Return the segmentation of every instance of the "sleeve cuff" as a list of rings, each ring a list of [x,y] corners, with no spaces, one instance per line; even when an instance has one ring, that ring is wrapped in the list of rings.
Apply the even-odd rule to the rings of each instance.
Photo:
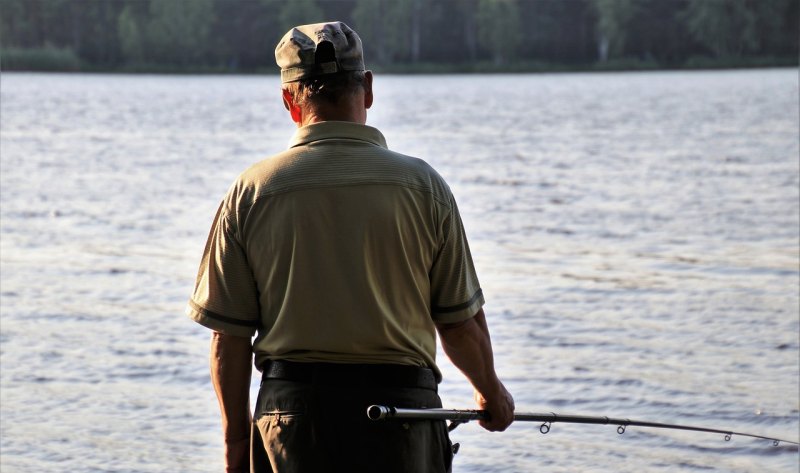
[[[254,320],[250,321],[238,319],[221,315],[208,310],[190,300],[185,310],[185,314],[194,321],[205,327],[218,332],[229,335],[252,338],[255,335],[258,321]]]
[[[480,309],[486,303],[481,289],[478,290],[469,301],[463,303],[455,306],[444,307],[434,306],[431,311],[433,320],[438,323],[454,323],[463,321],[472,318]]]

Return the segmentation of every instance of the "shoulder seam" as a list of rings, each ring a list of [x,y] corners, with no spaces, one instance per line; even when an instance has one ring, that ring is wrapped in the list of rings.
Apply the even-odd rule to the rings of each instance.
[[[295,192],[312,189],[331,188],[343,188],[378,185],[384,185],[407,188],[413,190],[428,194],[438,203],[450,209],[452,208],[451,203],[437,195],[430,189],[423,186],[416,186],[412,184],[404,184],[388,181],[383,182],[379,181],[355,183],[342,184],[338,183],[323,183],[307,185],[299,188],[294,188],[260,193],[255,196],[252,202],[239,208],[240,211],[246,211],[256,204],[260,199]]]

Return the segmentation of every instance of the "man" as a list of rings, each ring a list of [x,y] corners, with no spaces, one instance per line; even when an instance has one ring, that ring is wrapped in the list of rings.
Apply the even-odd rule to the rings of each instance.
[[[444,421],[372,422],[365,417],[368,404],[383,404],[404,407],[442,407],[436,388],[442,376],[434,361],[437,329],[446,354],[474,385],[478,407],[489,411],[491,418],[480,423],[488,430],[503,431],[513,420],[514,401],[495,373],[490,339],[482,307],[484,303],[455,201],[445,181],[426,162],[389,151],[380,132],[365,125],[367,111],[373,103],[372,72],[365,70],[361,42],[357,34],[341,22],[299,26],[290,30],[276,47],[276,60],[281,69],[283,102],[298,127],[288,150],[257,164],[240,175],[221,203],[210,233],[187,315],[212,330],[211,375],[221,408],[227,471],[252,471],[311,472],[321,471],[449,472],[453,455]],[[253,420],[248,406],[252,353],[263,376]]]

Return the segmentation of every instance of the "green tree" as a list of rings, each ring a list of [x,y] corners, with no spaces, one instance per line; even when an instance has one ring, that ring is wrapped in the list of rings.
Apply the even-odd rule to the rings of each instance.
[[[683,22],[677,18],[677,14],[685,5],[685,0],[637,0],[637,6],[634,18],[629,23],[626,29],[625,50],[624,55],[641,59],[650,60],[662,65],[676,66],[682,64],[692,48],[696,48],[697,44],[690,36]]]
[[[756,41],[758,45],[758,52],[768,55],[787,55],[798,56],[798,39],[800,35],[798,19],[799,13],[797,0],[760,0],[748,4],[755,16]]]
[[[36,39],[36,30],[37,26],[34,19],[31,14],[31,3],[24,0],[0,0],[0,43],[5,49],[12,46],[29,47],[42,45]]]
[[[422,17],[422,5],[421,0],[358,0],[353,10],[354,26],[364,42],[365,54],[375,59],[378,64],[389,64],[400,61],[411,62],[419,62],[421,53]]]
[[[463,45],[466,52],[466,58],[471,61],[477,60],[478,46],[476,12],[478,4],[478,0],[463,0],[456,3],[457,11],[461,14],[462,22]]]
[[[214,0],[215,18],[209,40],[209,54],[214,63],[226,65],[229,70],[252,70],[263,67],[274,66],[274,47],[284,32],[278,24],[278,13],[280,6],[277,0]]]
[[[717,57],[738,56],[756,49],[758,45],[756,30],[756,16],[748,7],[746,0],[690,0],[686,8],[680,15],[692,37],[707,48]]]
[[[364,41],[365,54],[371,63],[385,64],[402,63],[457,63],[476,60],[478,56],[477,24],[475,18],[478,0],[356,0],[352,15],[353,21],[352,25],[359,33]]]
[[[118,18],[117,25],[117,30],[124,60],[128,62],[138,63],[143,61],[144,57],[144,50],[143,39],[141,33],[142,26],[141,20],[136,14],[131,5],[127,5],[123,9]]]
[[[538,61],[571,64],[594,62],[597,56],[596,11],[593,0],[565,0],[563,1],[539,1],[522,3],[520,20],[525,27],[525,48],[520,53],[525,59]]]
[[[353,11],[354,24],[352,25],[359,34],[363,43],[365,58],[374,58],[375,63],[380,64],[386,64],[390,62],[392,54],[390,42],[387,39],[385,34],[385,26],[387,14],[389,10],[387,3],[382,0],[358,0]]]
[[[599,57],[601,61],[618,58],[624,55],[627,38],[631,23],[637,13],[637,0],[595,0],[595,7],[597,12],[598,52]]]
[[[493,61],[496,65],[503,65],[516,58],[522,37],[519,6],[517,0],[480,0],[478,4],[477,18],[478,28],[478,36],[481,46],[491,53]]]
[[[285,3],[279,14],[279,23],[281,26],[281,32],[284,33],[295,26],[306,24],[311,24],[326,21],[323,10],[317,4],[315,0],[292,0]]]
[[[0,0],[0,17],[2,28],[0,35],[4,45],[11,45],[27,47],[54,46],[76,46],[72,33],[71,10],[67,0]]]
[[[395,5],[402,7],[402,12],[406,14],[409,27],[407,33],[397,38],[397,44],[401,45],[405,43],[408,48],[408,54],[410,62],[415,63],[419,62],[421,51],[421,38],[423,25],[422,4],[422,0],[406,0],[403,2],[398,1]]]
[[[112,69],[125,62],[170,65],[177,70],[204,65],[225,65],[231,70],[252,70],[274,66],[272,50],[283,33],[294,25],[337,19],[346,22],[362,35],[367,64],[418,63],[454,64],[490,59],[502,68],[518,60],[581,66],[602,59],[629,57],[669,66],[681,65],[696,55],[769,57],[797,61],[800,32],[800,0],[0,0],[0,44],[7,53],[13,48],[15,57],[5,61],[6,67],[24,67],[26,58],[50,70],[79,68]]]
[[[209,33],[213,19],[213,0],[172,0],[168,1],[151,1],[149,10],[150,18],[146,28],[148,58],[160,64],[191,65],[200,64],[205,59],[208,48]]]

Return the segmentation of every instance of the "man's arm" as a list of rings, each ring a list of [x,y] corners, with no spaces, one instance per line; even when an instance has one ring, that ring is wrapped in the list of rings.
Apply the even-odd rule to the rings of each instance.
[[[484,312],[482,308],[474,317],[462,322],[451,324],[436,324],[444,351],[456,367],[462,371],[475,388],[475,398],[479,408],[487,410],[491,416],[488,421],[480,421],[481,426],[490,431],[503,431],[513,422],[514,408],[514,402],[512,397],[498,378],[494,368],[492,347]]]
[[[252,363],[252,346],[249,338],[227,335],[214,331],[212,335],[210,354],[211,380],[219,401],[225,446],[225,461],[227,473],[249,472],[249,457],[251,416],[249,402],[249,397]]]

